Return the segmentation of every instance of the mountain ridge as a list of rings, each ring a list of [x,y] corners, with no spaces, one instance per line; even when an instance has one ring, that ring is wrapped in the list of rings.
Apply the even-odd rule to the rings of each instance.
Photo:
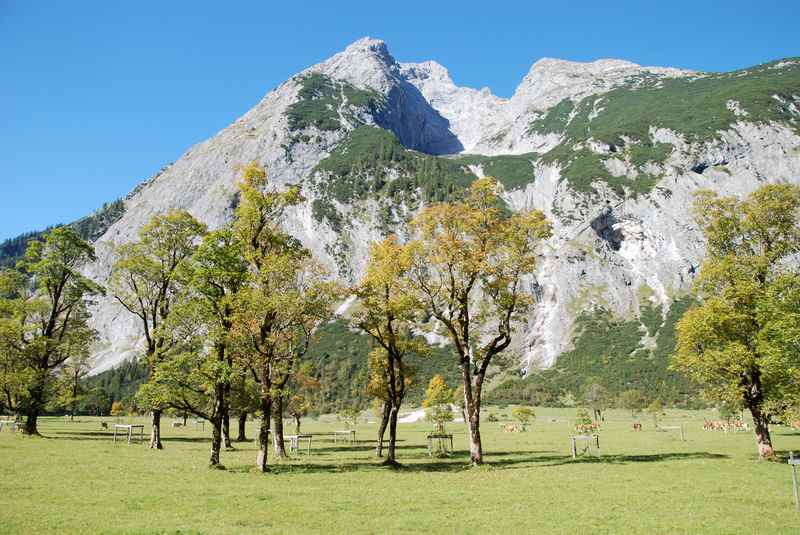
[[[446,68],[435,62],[398,63],[383,41],[365,37],[325,61],[303,70],[265,95],[254,107],[213,137],[190,148],[178,160],[126,196],[124,214],[96,241],[98,260],[86,273],[102,282],[110,270],[115,245],[135,239],[137,230],[153,215],[172,209],[185,209],[214,228],[231,218],[239,167],[254,159],[267,167],[272,184],[301,183],[307,202],[289,212],[285,227],[347,283],[357,279],[365,265],[368,243],[390,232],[407,235],[405,223],[421,206],[453,196],[476,177],[492,174],[504,185],[503,199],[511,210],[542,209],[554,223],[554,236],[547,245],[539,270],[525,281],[540,300],[511,351],[523,370],[553,366],[559,355],[574,347],[580,315],[591,312],[641,324],[636,354],[642,357],[655,348],[643,315],[667,317],[672,306],[686,294],[703,254],[702,239],[687,213],[693,191],[706,186],[724,194],[745,195],[767,181],[800,183],[800,61],[788,58],[730,73],[702,73],[606,59],[583,63],[543,58],[534,63],[511,98],[496,97],[489,90],[457,87]],[[110,299],[104,299],[93,310],[93,324],[101,334],[96,372],[106,369],[139,352],[138,325]],[[435,340],[435,325],[427,336]]]

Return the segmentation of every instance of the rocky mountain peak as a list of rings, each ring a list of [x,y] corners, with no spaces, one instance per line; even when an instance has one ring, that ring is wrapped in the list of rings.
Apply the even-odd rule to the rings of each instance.
[[[372,56],[380,59],[388,64],[392,64],[396,62],[389,52],[385,41],[367,36],[366,36],[352,43],[346,47],[342,54],[348,56]]]
[[[388,92],[398,81],[399,68],[396,61],[389,51],[384,41],[367,37],[365,37],[354,42],[341,52],[336,54],[327,60],[310,68],[305,72],[316,72],[340,80],[345,81],[359,88],[368,88],[384,93]]]
[[[618,59],[601,59],[589,62],[580,62],[550,58],[542,58],[534,63],[518,87],[512,99],[519,107],[543,110],[549,108],[565,98],[576,100],[592,94],[604,92],[623,84],[637,76],[650,75],[665,77],[685,76],[695,73],[674,68],[644,67],[632,62]]]
[[[401,63],[401,70],[404,76],[409,79],[413,79],[421,81],[435,82],[450,86],[456,86],[451,78],[448,70],[443,66],[435,61],[430,60],[425,62],[415,63]]]

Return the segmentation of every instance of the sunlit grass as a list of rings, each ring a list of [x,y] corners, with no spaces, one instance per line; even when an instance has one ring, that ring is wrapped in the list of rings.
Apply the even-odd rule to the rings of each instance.
[[[222,453],[226,471],[208,470],[209,429],[164,427],[165,450],[152,452],[143,445],[111,444],[111,431],[101,430],[98,419],[84,418],[70,424],[59,418],[45,418],[40,428],[45,438],[31,438],[0,432],[0,533],[150,533],[361,532],[498,533],[797,533],[799,517],[793,510],[790,470],[786,464],[757,462],[751,433],[725,434],[702,431],[704,413],[671,411],[663,424],[686,423],[687,441],[682,443],[677,432],[657,433],[648,419],[642,432],[631,431],[629,414],[611,411],[601,433],[602,458],[570,459],[569,438],[574,409],[537,409],[538,420],[524,433],[504,433],[501,422],[483,422],[487,466],[475,470],[466,466],[467,439],[463,424],[451,424],[457,452],[448,459],[429,458],[424,447],[428,423],[400,424],[399,460],[406,466],[399,471],[380,467],[373,451],[374,424],[361,424],[356,445],[333,444],[331,436],[317,436],[310,456],[300,455],[287,462],[274,464],[271,474],[255,472],[255,443],[236,443],[236,451]],[[784,456],[789,449],[800,450],[800,434],[781,428],[774,430],[776,447]],[[304,422],[303,432],[326,433],[342,427],[332,418]],[[502,420],[511,409],[488,408]],[[255,437],[255,425],[248,425],[249,438]]]

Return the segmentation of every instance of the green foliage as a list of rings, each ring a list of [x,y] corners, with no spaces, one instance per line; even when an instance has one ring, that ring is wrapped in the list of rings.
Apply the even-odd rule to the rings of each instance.
[[[90,241],[94,241],[104,234],[110,226],[117,222],[125,213],[124,199],[118,199],[109,203],[104,203],[102,207],[90,215],[69,224],[84,240]]]
[[[361,411],[359,409],[352,407],[344,407],[337,412],[337,419],[345,424],[348,430],[357,430],[358,419],[360,415]]]
[[[673,151],[674,147],[668,143],[659,143],[661,142],[651,143],[648,141],[643,141],[632,145],[628,149],[628,153],[631,163],[638,168],[642,168],[646,163],[651,162],[660,163],[665,161]]]
[[[719,197],[716,193],[704,190],[697,193],[694,208],[695,218],[707,241],[707,254],[695,284],[695,290],[701,299],[700,304],[685,313],[678,326],[679,342],[674,361],[675,367],[703,386],[706,395],[717,400],[744,404],[750,411],[756,424],[759,456],[765,458],[774,456],[765,413],[770,404],[800,397],[800,361],[796,347],[800,325],[797,306],[800,301],[800,277],[794,260],[800,249],[800,187],[790,184],[764,185],[744,200],[734,197]]]
[[[369,377],[367,356],[373,348],[368,336],[350,329],[347,322],[342,320],[335,320],[320,327],[313,338],[306,357],[311,364],[309,373],[320,385],[319,390],[314,394],[318,397],[314,404],[314,413],[325,413],[336,412],[343,407],[356,407],[364,409],[369,407],[370,399],[364,388]],[[415,380],[408,388],[405,399],[412,403],[421,403],[424,395],[424,388],[432,376],[441,374],[450,382],[456,382],[458,378],[458,371],[454,364],[455,358],[450,347],[430,346],[431,356],[423,357],[412,354],[407,357],[407,365],[415,370]]]
[[[526,406],[517,406],[512,409],[511,414],[514,418],[518,420],[524,426],[528,424],[530,420],[535,419],[536,415],[534,409],[530,407]]]
[[[623,136],[642,141],[649,139],[650,126],[670,129],[692,140],[705,140],[714,138],[738,120],[733,110],[728,108],[728,101],[736,101],[748,115],[747,120],[760,123],[775,122],[789,123],[796,129],[800,127],[789,106],[800,88],[800,65],[794,63],[779,68],[773,63],[733,72],[666,79],[654,79],[637,87],[621,87],[604,94],[584,99],[580,104],[578,117],[567,127],[567,135],[574,139],[585,139],[590,135],[595,139],[614,145],[623,145]],[[602,108],[594,119],[588,121],[588,114],[596,105]]]
[[[797,106],[797,96],[800,92],[800,65],[790,59],[786,65],[778,66],[776,62],[740,71],[675,78],[639,77],[628,84],[605,93],[585,98],[573,107],[571,101],[562,101],[531,125],[531,131],[546,133],[554,132],[563,133],[565,141],[545,155],[544,160],[550,163],[558,162],[562,167],[562,175],[576,191],[591,192],[591,181],[605,182],[620,195],[625,195],[626,188],[633,195],[650,192],[659,178],[642,176],[641,168],[648,162],[663,163],[672,151],[671,145],[652,142],[650,131],[652,127],[671,129],[691,141],[703,141],[713,139],[740,119],[758,123],[779,122],[800,133],[800,119],[791,106]],[[612,177],[602,165],[602,160],[614,156],[627,159],[640,170],[640,176],[633,181],[618,177]],[[616,151],[609,155],[593,154],[588,149],[572,150],[591,139],[606,143]],[[748,116],[739,118],[728,105],[733,100]]]
[[[560,405],[559,399],[563,394],[583,392],[589,383],[597,382],[603,386],[609,398],[614,398],[627,390],[636,389],[653,398],[659,397],[671,405],[690,406],[696,403],[697,388],[683,376],[670,369],[671,357],[675,350],[675,324],[692,302],[691,298],[685,297],[674,301],[663,324],[656,325],[655,319],[641,319],[647,323],[650,336],[655,336],[656,346],[651,350],[641,346],[642,333],[640,321],[613,319],[603,308],[583,313],[576,321],[573,349],[561,354],[553,368],[533,373],[525,379],[515,378],[504,380],[488,394],[492,402],[550,404]]]
[[[125,406],[122,402],[118,401],[114,401],[111,406],[109,413],[110,416],[118,417],[126,414],[127,410]]]
[[[320,130],[329,131],[337,130],[342,127],[340,119],[340,108],[344,107],[343,112],[351,122],[356,119],[355,111],[359,109],[365,109],[373,113],[379,110],[383,104],[383,97],[375,91],[358,89],[348,83],[332,79],[321,74],[315,73],[304,76],[299,80],[301,87],[298,94],[299,100],[290,106],[287,113],[290,131],[301,130],[313,126]]]
[[[148,376],[147,367],[143,360],[129,359],[124,361],[116,367],[86,378],[84,382],[87,390],[98,388],[103,394],[105,400],[103,413],[106,414],[116,400],[129,405],[140,385],[146,382]],[[93,412],[84,408],[84,412]]]
[[[15,267],[17,262],[24,256],[29,241],[34,240],[40,240],[45,232],[50,229],[43,231],[37,231],[27,232],[15,237],[7,239],[0,244],[0,268],[4,267],[11,268]]]
[[[461,155],[451,158],[462,165],[481,165],[484,175],[496,178],[506,190],[513,190],[523,188],[534,181],[534,162],[540,157],[535,152],[521,155],[505,155],[493,156],[471,155]]]
[[[425,410],[427,420],[435,424],[437,432],[442,433],[445,431],[445,424],[454,419],[452,408],[452,404],[454,399],[454,391],[448,387],[443,376],[439,375],[434,375],[427,386],[425,398],[422,403]]]
[[[640,307],[640,320],[647,330],[648,336],[655,336],[663,322],[661,308],[658,306],[648,302],[644,305]]]
[[[664,408],[663,404],[660,399],[654,399],[648,406],[646,410],[648,414],[652,417],[654,424],[657,428],[659,417],[664,414]]]
[[[27,415],[25,433],[37,434],[37,418],[55,393],[55,381],[69,361],[80,362],[89,352],[89,348],[97,335],[89,325],[88,305],[93,297],[103,293],[103,289],[80,273],[85,264],[96,259],[93,247],[78,236],[72,228],[60,227],[47,232],[41,241],[31,242],[16,270],[0,270],[0,373],[0,391],[13,392],[17,398],[16,406],[24,404]]]
[[[121,198],[110,203],[104,203],[102,207],[90,215],[78,220],[66,226],[73,228],[81,238],[87,241],[93,241],[100,237],[109,227],[121,218],[125,210],[124,202]],[[0,243],[0,267],[14,267],[17,261],[23,257],[28,245],[31,240],[42,241],[45,234],[55,227],[51,227],[41,231],[28,232],[6,240]]]
[[[531,123],[528,132],[531,133],[547,134],[552,133],[560,133],[564,131],[569,122],[569,118],[575,107],[574,101],[566,97],[557,104],[549,109],[543,116],[539,117]]]
[[[186,265],[196,249],[198,240],[206,231],[206,227],[186,211],[173,211],[166,214],[155,215],[138,231],[139,240],[119,246],[115,251],[115,259],[109,280],[110,291],[127,312],[135,316],[143,328],[147,363],[152,369],[170,346],[165,342],[170,338],[170,333],[164,329],[170,318],[172,307],[183,295],[189,278],[186,274]]]
[[[722,420],[729,421],[739,418],[742,408],[740,404],[737,407],[737,404],[722,402],[719,407],[719,416]]]
[[[327,199],[322,199],[316,198],[312,203],[312,216],[315,220],[321,222],[326,220],[334,231],[339,232],[342,230],[343,221],[342,216],[334,204]]]
[[[615,176],[611,174],[603,163],[607,156],[596,153],[585,147],[578,150],[573,150],[573,145],[567,141],[554,148],[543,156],[542,161],[549,164],[558,163],[562,166],[561,175],[567,181],[574,190],[587,193],[594,191],[593,182],[598,181],[603,182],[616,193],[621,196],[626,196],[626,191],[635,196],[648,193],[657,182],[657,178],[641,173],[632,179],[622,176]]]
[[[583,408],[579,408],[576,412],[574,423],[574,427],[576,431],[581,432],[585,431],[588,427],[592,426],[593,421],[587,409]]]
[[[644,394],[639,390],[634,389],[630,390],[626,390],[619,395],[618,404],[620,407],[631,411],[631,416],[634,417],[641,413],[647,402]]]
[[[450,198],[468,186],[476,177],[454,160],[431,156],[405,149],[393,133],[381,128],[365,125],[354,129],[329,155],[318,164],[313,173],[323,177],[319,182],[322,196],[314,201],[313,214],[317,220],[327,219],[335,229],[339,229],[343,222],[331,200],[346,204],[371,197],[386,198],[395,203],[405,202],[415,206],[419,200],[418,191],[425,202],[441,202]],[[390,179],[391,172],[397,175]]]

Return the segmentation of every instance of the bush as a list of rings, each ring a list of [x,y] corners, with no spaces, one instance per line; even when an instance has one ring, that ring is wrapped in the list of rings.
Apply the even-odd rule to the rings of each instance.
[[[512,416],[519,421],[522,425],[523,431],[530,420],[535,419],[535,411],[530,407],[524,406],[520,406],[512,409]]]
[[[111,406],[110,415],[116,417],[125,415],[127,412],[127,410],[123,403],[119,401],[114,401]]]
[[[426,392],[426,396],[422,403],[426,413],[426,419],[435,423],[437,433],[444,433],[446,423],[454,419],[452,410],[453,392],[447,385],[444,379],[441,375],[435,375],[430,381]]]

